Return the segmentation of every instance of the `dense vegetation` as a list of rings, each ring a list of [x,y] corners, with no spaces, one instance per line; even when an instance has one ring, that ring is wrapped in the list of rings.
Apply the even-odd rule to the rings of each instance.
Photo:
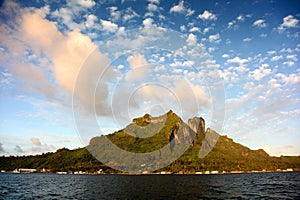
[[[5,156],[0,157],[0,169],[2,170],[11,171],[15,169],[22,168],[28,168],[40,170],[44,168],[47,169],[51,169],[52,172],[61,171],[97,171],[101,168],[107,168],[98,161],[88,152],[86,148],[83,148],[72,150],[64,148],[58,150],[54,153],[48,153],[40,155],[32,156],[20,156],[14,157],[16,156],[4,157]]]
[[[278,169],[284,169],[291,168],[299,170],[300,166],[300,156],[291,156],[271,157],[263,150],[252,150],[240,144],[236,143],[231,139],[226,136],[220,136],[216,144],[210,153],[203,158],[199,158],[198,156],[205,134],[210,134],[207,130],[206,133],[200,133],[198,132],[193,142],[184,154],[173,163],[158,171],[170,171],[174,173],[193,173],[199,171],[254,171],[268,170],[275,171]],[[170,111],[161,117],[153,118],[147,114],[140,118],[134,119],[132,124],[129,125],[124,129],[107,136],[114,144],[127,151],[141,153],[158,150],[169,143],[173,132],[179,129],[179,126],[186,126],[176,114]],[[33,156],[18,156],[0,157],[0,170],[11,171],[18,168],[33,168],[39,170],[44,169],[51,169],[52,172],[61,171],[80,171],[95,172],[101,169],[107,173],[115,173],[117,171],[108,167],[101,163],[91,155],[87,149],[101,144],[100,136],[91,139],[89,147],[71,150],[65,148],[57,150],[55,153],[49,153]],[[152,137],[144,138],[142,134],[150,134]],[[150,124],[151,119],[156,123]],[[136,126],[143,127],[142,131]]]
[[[292,168],[296,170],[300,170],[300,156],[290,156],[272,157],[268,155],[265,151],[261,149],[257,150],[252,150],[240,144],[236,143],[231,139],[226,136],[220,136],[216,144],[211,152],[207,156],[202,159],[198,158],[198,153],[201,146],[195,146],[190,148],[177,160],[170,165],[161,170],[176,172],[187,172],[192,173],[198,171],[204,172],[205,171],[211,171],[215,170],[220,172],[224,171],[228,172],[233,171],[260,171],[264,170],[271,171],[275,171],[278,169],[283,169]]]
[[[107,136],[114,144],[127,151],[139,153],[151,152],[160,149],[169,143],[169,136],[173,128],[176,128],[176,124],[180,123],[180,118],[176,114],[171,111],[170,110],[167,114],[159,118],[155,118],[154,120],[162,121],[163,122],[154,123],[149,124],[148,119],[149,119],[149,114],[144,115],[143,117],[134,119],[135,124],[128,125],[125,129],[121,130],[114,134],[111,134]],[[142,134],[153,135],[152,137],[148,137],[144,138],[138,136]],[[139,129],[137,126],[145,127],[148,124],[150,125],[145,128]],[[154,132],[155,134],[150,133]]]

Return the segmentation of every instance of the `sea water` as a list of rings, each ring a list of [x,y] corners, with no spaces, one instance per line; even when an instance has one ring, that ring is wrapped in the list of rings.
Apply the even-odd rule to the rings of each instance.
[[[263,173],[208,175],[111,175],[107,174],[103,175],[72,175],[44,174],[40,173],[26,174],[0,173],[0,199],[300,199],[300,172],[291,172],[287,173]]]

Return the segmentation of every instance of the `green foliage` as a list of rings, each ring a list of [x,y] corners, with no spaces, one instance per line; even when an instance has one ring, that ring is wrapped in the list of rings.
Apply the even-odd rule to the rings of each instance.
[[[4,170],[9,171],[20,168],[34,168],[38,170],[44,169],[51,169],[52,172],[61,171],[88,171],[92,172],[97,171],[104,166],[99,162],[88,152],[86,148],[81,148],[73,150],[64,149],[58,149],[55,153],[48,153],[40,155],[32,156],[24,156],[16,157],[12,156],[8,157],[3,157],[5,156],[0,157],[0,169]]]
[[[252,150],[240,144],[236,143],[231,139],[226,136],[220,136],[218,141],[210,153],[202,159],[198,158],[200,146],[198,145],[191,147],[177,160],[173,163],[162,170],[176,172],[181,171],[187,173],[198,171],[202,172],[207,171],[212,171],[216,170],[221,172],[224,171],[228,172],[233,171],[244,171],[246,172],[268,170],[266,171],[275,171],[278,169],[285,169],[289,168],[300,169],[300,156],[290,156],[272,157],[268,155],[265,151],[261,149],[257,150]]]
[[[171,111],[169,111],[166,115],[159,117],[154,118],[154,120],[163,121],[161,122],[153,123],[149,123],[145,126],[144,118],[150,120],[150,115],[146,115],[141,118],[137,118],[133,120],[137,124],[132,124],[128,125],[125,129],[117,132],[113,134],[109,134],[107,137],[116,145],[121,148],[127,151],[138,153],[142,153],[155,151],[160,149],[169,143],[169,137],[172,130],[180,122],[180,118],[176,114]],[[141,138],[142,134],[149,135],[154,135],[151,137]]]

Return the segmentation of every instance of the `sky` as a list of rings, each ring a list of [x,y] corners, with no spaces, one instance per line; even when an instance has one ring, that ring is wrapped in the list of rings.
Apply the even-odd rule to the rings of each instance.
[[[103,134],[108,134],[125,127],[133,118],[149,113],[154,116],[163,114],[171,109],[185,121],[195,116],[201,116],[205,118],[207,126],[252,149],[263,149],[272,156],[289,155],[300,155],[300,57],[300,1],[271,0],[267,1],[221,1],[204,0],[200,1],[134,0],[105,0],[101,1],[83,0],[50,1],[46,0],[23,1],[0,1],[0,151],[0,155],[28,155],[45,153],[64,147],[72,149],[86,146],[91,137]]]

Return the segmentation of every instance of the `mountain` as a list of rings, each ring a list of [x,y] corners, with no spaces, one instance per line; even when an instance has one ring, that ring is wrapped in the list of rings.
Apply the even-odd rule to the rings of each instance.
[[[18,168],[34,168],[39,170],[45,168],[54,171],[85,171],[94,172],[100,169],[108,173],[115,173],[121,171],[135,172],[152,171],[156,172],[163,171],[168,171],[174,173],[191,173],[209,171],[260,171],[264,170],[273,171],[290,168],[299,170],[300,166],[300,156],[291,156],[271,157],[263,149],[253,150],[235,142],[226,136],[222,136],[209,128],[205,128],[205,120],[200,117],[195,117],[191,119],[186,123],[171,110],[162,116],[154,117],[148,114],[138,118],[133,119],[131,123],[123,129],[111,134],[104,136],[98,136],[91,139],[90,143],[87,147],[73,150],[63,149],[58,150],[54,153],[48,153],[34,156],[8,157],[4,156],[0,157],[0,169],[9,171]]]

